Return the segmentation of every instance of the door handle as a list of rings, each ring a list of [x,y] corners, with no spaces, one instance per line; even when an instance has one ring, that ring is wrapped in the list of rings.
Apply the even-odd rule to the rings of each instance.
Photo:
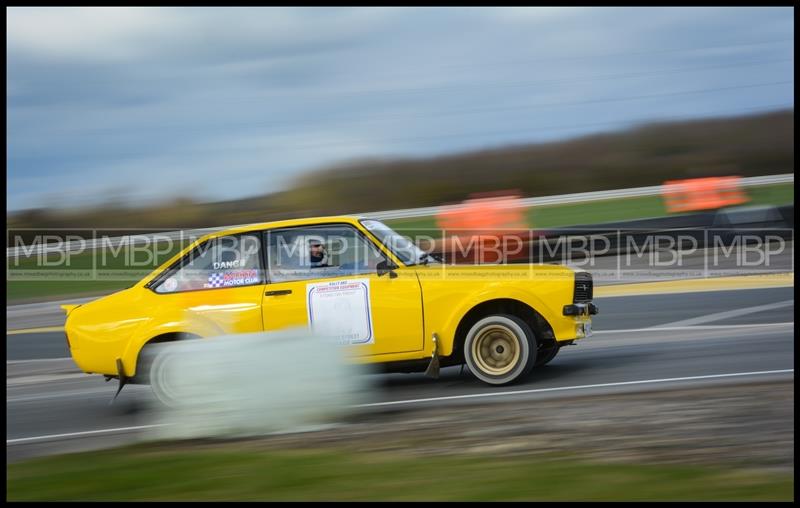
[[[293,290],[285,290],[266,291],[264,296],[271,296],[282,295],[291,294]]]

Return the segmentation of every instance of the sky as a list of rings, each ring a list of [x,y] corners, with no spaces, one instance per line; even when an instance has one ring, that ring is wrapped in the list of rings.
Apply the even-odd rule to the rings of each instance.
[[[523,143],[537,143],[626,128],[650,121],[738,115],[794,107],[794,9],[790,7],[664,8],[554,8],[532,7],[476,8],[279,8],[7,7],[7,212],[46,206],[96,206],[113,201],[138,204],[186,198],[207,201],[234,199],[285,190],[303,173],[367,158],[424,157]]]

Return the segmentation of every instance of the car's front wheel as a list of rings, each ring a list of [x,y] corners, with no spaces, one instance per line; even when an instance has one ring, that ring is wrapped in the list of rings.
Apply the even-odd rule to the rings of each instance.
[[[555,358],[561,347],[557,344],[553,344],[552,346],[548,347],[544,347],[540,349],[537,353],[537,357],[534,366],[537,367],[543,366],[545,365]]]
[[[516,316],[504,314],[498,314],[483,318],[474,324],[467,334],[464,344],[464,357],[471,372],[482,381],[495,385],[509,384],[522,378],[529,374],[535,363],[537,346],[535,335],[528,324]]]

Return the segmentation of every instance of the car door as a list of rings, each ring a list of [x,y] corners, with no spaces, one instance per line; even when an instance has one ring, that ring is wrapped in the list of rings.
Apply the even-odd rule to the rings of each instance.
[[[414,269],[402,267],[379,276],[376,267],[385,257],[370,239],[351,224],[304,226],[267,231],[264,235],[268,263],[267,278],[262,306],[264,330],[276,330],[289,327],[310,327],[318,333],[333,338],[342,345],[352,346],[351,353],[355,356],[380,355],[418,351],[423,349],[423,314],[420,285]]]
[[[261,302],[265,284],[262,254],[261,232],[213,238],[197,246],[149,287],[155,293],[153,302],[158,321],[165,321],[157,316],[169,317],[170,321],[182,321],[182,330],[204,336],[234,333],[243,333],[264,331],[261,316]]]

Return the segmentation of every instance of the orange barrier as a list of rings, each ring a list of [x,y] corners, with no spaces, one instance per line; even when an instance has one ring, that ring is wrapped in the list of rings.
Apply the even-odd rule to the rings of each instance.
[[[736,176],[728,177],[713,177],[667,181],[663,184],[662,193],[667,211],[671,213],[699,210],[715,209],[747,202],[748,198],[742,191],[740,183],[740,177]]]
[[[474,194],[463,203],[463,207],[443,211],[437,215],[437,225],[447,237],[434,241],[434,251],[447,255],[452,262],[487,263],[506,262],[508,257],[504,250],[511,249],[515,255],[525,255],[519,242],[528,243],[530,234],[526,219],[525,207],[521,205],[519,193],[499,192]]]
[[[463,208],[441,212],[437,217],[437,224],[439,228],[452,230],[484,232],[510,228],[527,229],[523,208],[518,203],[519,195],[503,195],[487,197],[474,197],[465,201]]]

